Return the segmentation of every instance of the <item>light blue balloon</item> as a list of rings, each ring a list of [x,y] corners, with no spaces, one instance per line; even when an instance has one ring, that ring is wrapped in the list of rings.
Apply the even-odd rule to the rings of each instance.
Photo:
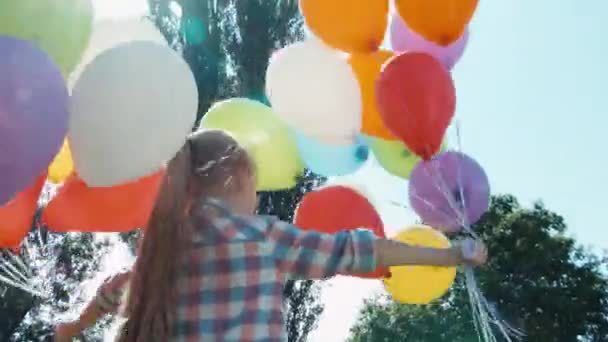
[[[355,144],[348,146],[332,145],[323,143],[303,135],[297,132],[292,132],[295,138],[301,155],[308,169],[317,174],[325,176],[343,176],[354,172],[364,165],[370,154],[369,147],[363,138],[358,139]]]

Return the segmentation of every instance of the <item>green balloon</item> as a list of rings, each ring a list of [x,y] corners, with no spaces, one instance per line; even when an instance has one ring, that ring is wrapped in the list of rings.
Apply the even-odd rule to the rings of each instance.
[[[272,191],[290,188],[296,186],[297,178],[303,173],[304,167],[295,141],[290,134],[288,126],[279,118],[275,115],[271,108],[257,101],[241,98],[234,98],[217,103],[210,108],[201,121],[199,128],[205,128],[222,129],[231,133],[242,146],[246,148],[256,163],[257,173],[257,186],[259,191]]]
[[[422,159],[414,154],[400,141],[396,140],[392,141],[379,138],[374,138],[370,137],[371,144],[370,145],[375,157],[381,166],[387,171],[393,175],[406,179],[408,179],[417,163]],[[441,147],[441,151],[447,150],[447,144],[444,142]]]
[[[92,31],[93,19],[93,8],[91,0],[0,0],[0,35],[12,36],[21,39],[31,41],[48,54],[59,67],[65,78],[75,68],[87,46]]]

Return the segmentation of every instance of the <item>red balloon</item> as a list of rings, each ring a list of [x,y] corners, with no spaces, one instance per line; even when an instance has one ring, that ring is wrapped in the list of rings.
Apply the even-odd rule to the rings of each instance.
[[[39,196],[45,182],[46,174],[38,177],[34,183],[24,191],[20,193],[11,201],[0,208],[0,248],[16,249],[31,230],[38,205]]]
[[[152,175],[128,183],[110,187],[88,187],[84,181],[74,174],[70,176],[49,204],[43,213],[42,221],[47,224],[50,230],[58,232],[124,232],[133,230],[137,228],[145,228],[154,205],[164,172],[158,172]]]
[[[371,203],[363,196],[356,191],[348,187],[342,186],[329,186],[316,191],[307,193],[299,204],[295,214],[294,224],[302,229],[318,231],[323,233],[334,234],[343,230],[351,230],[361,228],[371,229],[378,237],[382,238],[386,237],[383,223],[379,215]],[[366,278],[378,278],[388,276],[388,269],[379,267],[375,272],[364,274],[357,274],[352,276]]]
[[[401,54],[391,59],[385,65],[377,82],[377,99],[379,112],[386,126],[396,137],[404,142],[411,151],[423,159],[428,160],[439,151],[445,133],[454,115],[456,101],[454,84],[449,73],[441,63],[431,56],[424,53],[412,52]]]

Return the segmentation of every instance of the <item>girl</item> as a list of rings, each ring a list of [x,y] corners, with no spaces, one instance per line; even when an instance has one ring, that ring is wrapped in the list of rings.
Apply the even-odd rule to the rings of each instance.
[[[208,341],[275,342],[286,341],[283,317],[283,287],[286,280],[296,278],[318,279],[330,277],[340,273],[362,273],[374,271],[377,266],[420,265],[455,266],[464,263],[481,266],[487,259],[486,247],[481,243],[468,240],[449,249],[422,248],[378,238],[368,230],[346,231],[333,235],[301,230],[290,224],[268,217],[254,216],[257,203],[254,164],[244,149],[230,135],[218,130],[203,130],[191,135],[176,156],[167,166],[166,175],[148,225],[130,281],[124,310],[127,319],[117,340],[121,342]]]

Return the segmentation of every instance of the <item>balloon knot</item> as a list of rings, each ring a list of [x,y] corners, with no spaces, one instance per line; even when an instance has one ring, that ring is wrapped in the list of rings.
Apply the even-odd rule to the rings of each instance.
[[[364,161],[368,159],[369,155],[369,148],[366,146],[362,145],[358,147],[355,152],[355,157],[358,159],[356,160]]]
[[[378,51],[382,42],[378,42],[377,40],[373,39],[371,40],[370,40],[368,44],[368,48],[369,52],[373,53]]]
[[[440,36],[439,36],[435,43],[437,43],[442,46],[445,47],[449,46],[452,43],[457,39],[454,39],[453,35],[449,34],[444,34]]]

